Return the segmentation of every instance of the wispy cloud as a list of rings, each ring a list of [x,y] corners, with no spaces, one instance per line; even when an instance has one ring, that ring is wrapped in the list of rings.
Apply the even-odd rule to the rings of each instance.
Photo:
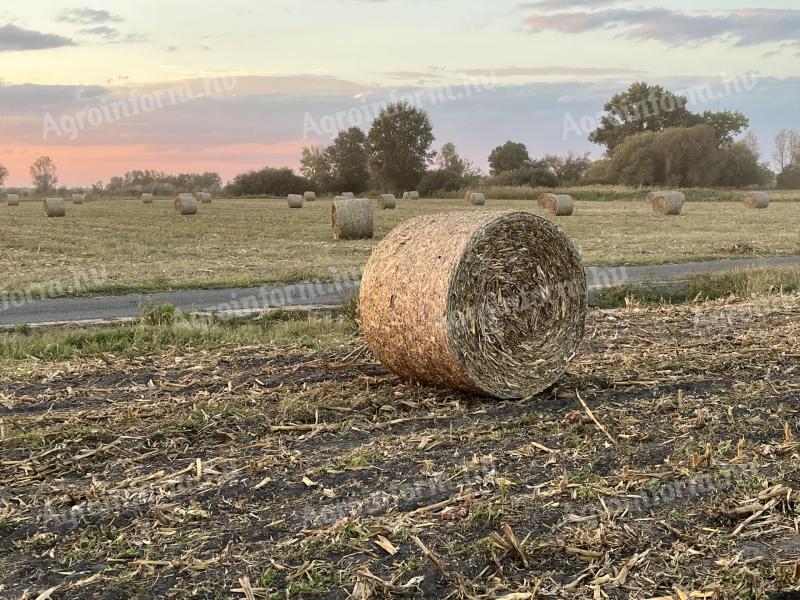
[[[0,28],[0,52],[37,50],[76,45],[71,39],[58,35],[41,33],[37,31],[22,29],[12,24],[8,24]]]
[[[472,76],[514,77],[525,76],[622,76],[641,75],[644,71],[636,69],[609,67],[581,67],[559,66],[544,66],[540,67],[503,67],[492,69],[467,69],[460,72]]]
[[[123,22],[124,20],[121,16],[113,14],[107,11],[88,8],[76,8],[61,11],[56,19],[61,22],[83,25],[95,25],[116,22]]]

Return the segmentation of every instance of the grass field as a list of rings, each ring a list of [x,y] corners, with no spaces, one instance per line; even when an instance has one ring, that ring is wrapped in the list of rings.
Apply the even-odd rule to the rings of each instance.
[[[348,270],[363,266],[375,244],[401,221],[415,215],[458,210],[514,209],[543,213],[532,200],[489,200],[485,208],[466,206],[463,200],[422,200],[414,203],[400,201],[396,211],[375,211],[375,241],[333,242],[330,227],[330,199],[306,204],[302,210],[288,210],[285,200],[216,200],[210,205],[201,205],[197,217],[179,217],[174,214],[171,199],[159,198],[151,206],[134,199],[103,200],[77,206],[68,203],[66,219],[46,219],[38,202],[24,202],[18,207],[0,206],[0,295],[36,295],[42,286],[50,296],[98,292],[150,291],[194,287],[246,286],[272,282],[331,278],[331,269]],[[646,201],[602,202],[585,200],[577,202],[577,216],[554,218],[580,248],[587,265],[651,264],[747,255],[800,254],[800,202],[775,202],[765,211],[746,210],[740,203],[690,202],[679,217],[655,217]]]
[[[353,598],[592,599],[784,600],[800,589],[800,379],[800,294],[590,313],[583,350],[556,387],[531,401],[505,402],[408,385],[376,363],[353,330],[332,321],[273,329],[268,346],[224,336],[215,343],[142,346],[136,355],[113,353],[104,344],[79,356],[41,362],[23,361],[0,376],[0,596],[11,598],[248,598],[269,599]]]

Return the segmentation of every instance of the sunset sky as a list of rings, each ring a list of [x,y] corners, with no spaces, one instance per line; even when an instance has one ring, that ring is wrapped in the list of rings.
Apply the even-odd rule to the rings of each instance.
[[[239,0],[211,3],[182,0],[113,0],[79,3],[34,0],[0,7],[0,161],[11,173],[7,186],[30,185],[28,166],[43,153],[56,161],[62,185],[87,185],[136,168],[167,171],[218,171],[226,181],[239,172],[266,166],[297,166],[303,145],[328,143],[339,126],[359,125],[368,130],[369,119],[383,103],[413,93],[432,118],[437,148],[448,141],[483,168],[491,148],[509,139],[525,142],[534,158],[548,152],[591,151],[598,158],[602,150],[586,141],[586,132],[609,97],[637,80],[663,84],[674,91],[686,91],[695,111],[729,108],[746,112],[761,145],[763,160],[771,160],[773,139],[780,128],[800,128],[800,9],[796,0],[668,2],[583,0],[524,2],[501,0]]]

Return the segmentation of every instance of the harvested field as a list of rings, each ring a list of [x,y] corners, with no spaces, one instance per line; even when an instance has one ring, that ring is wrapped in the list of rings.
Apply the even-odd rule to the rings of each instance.
[[[337,243],[331,239],[329,198],[307,203],[303,210],[288,211],[285,198],[269,200],[216,200],[190,219],[175,215],[171,198],[156,198],[153,205],[144,205],[140,199],[102,199],[87,204],[69,217],[69,228],[52,219],[42,219],[41,203],[22,200],[19,207],[0,206],[0,270],[4,275],[0,292],[23,292],[35,284],[56,281],[72,282],[76,273],[105,269],[107,280],[86,286],[85,293],[256,285],[267,282],[330,278],[330,267],[345,271],[364,265],[373,247],[400,222],[416,215],[485,209],[466,205],[460,193],[456,199],[398,202],[396,210],[375,212],[375,239]],[[550,217],[531,200],[498,200],[486,196],[493,210],[526,210],[554,219],[580,249],[586,264],[653,264],[741,256],[740,248],[748,249],[746,255],[800,254],[800,202],[773,200],[768,211],[744,211],[740,199],[737,204],[687,201],[681,215],[668,220],[656,218],[640,191],[637,201],[602,202],[581,200],[576,194],[576,215],[568,218]]]
[[[284,343],[272,347],[224,345],[214,350],[179,349],[133,359],[107,354],[59,363],[23,363],[0,376],[0,480],[4,481],[0,514],[0,589],[5,598],[35,597],[48,590],[58,599],[98,597],[345,598],[354,591],[364,597],[634,599],[655,598],[792,598],[800,583],[800,370],[800,294],[693,305],[590,313],[584,350],[555,389],[529,401],[503,402],[406,385],[372,360],[359,338],[346,336],[318,350]]]

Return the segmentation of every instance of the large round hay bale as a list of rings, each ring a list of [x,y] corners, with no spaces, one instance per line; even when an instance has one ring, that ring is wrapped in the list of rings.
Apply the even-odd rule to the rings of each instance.
[[[340,197],[344,198],[348,198],[352,199],[356,197],[355,196],[352,192],[345,192],[341,194]]]
[[[410,191],[408,192],[404,192],[403,197],[404,200],[419,200],[420,196],[418,191]]]
[[[654,191],[649,194],[648,198],[652,205],[653,210],[655,214],[660,215],[675,216],[681,214],[682,207],[685,201],[685,196],[682,192],[662,191]]]
[[[75,193],[71,194],[72,203],[75,204],[79,205],[84,203],[85,198],[85,194],[84,194]]]
[[[210,193],[206,192],[198,192],[196,196],[197,196],[197,201],[198,199],[201,203],[206,204],[212,203],[212,196]]]
[[[396,197],[392,194],[381,194],[378,200],[378,204],[379,208],[384,209],[396,209]]]
[[[573,215],[575,208],[575,204],[573,199],[570,195],[558,194],[544,194],[544,206],[552,216],[569,216]]]
[[[369,199],[335,198],[332,207],[332,227],[334,240],[372,239],[373,235],[373,212],[372,203]]]
[[[7,205],[10,206],[19,206],[19,195],[17,194],[7,194]]]
[[[288,208],[303,208],[303,196],[296,194],[288,194]]]
[[[769,197],[766,192],[758,191],[756,192],[752,192],[746,195],[744,200],[745,204],[748,208],[761,209],[765,209],[769,207]]]
[[[528,212],[483,211],[421,216],[402,223],[379,244],[366,265],[361,284],[359,313],[366,340],[376,357],[389,369],[408,380],[426,385],[459,389],[506,399],[533,397],[556,382],[577,352],[583,336],[587,309],[586,280],[580,256],[567,237],[551,222]]]
[[[45,198],[43,201],[44,210],[47,217],[65,217],[66,212],[65,209],[65,202],[64,198]]]
[[[304,201],[313,202],[311,201],[316,201],[316,193],[313,191],[305,191],[303,197]]]
[[[154,200],[154,197],[152,193],[142,193],[141,198],[143,203],[146,204],[152,204]]]
[[[198,211],[198,206],[197,201],[194,195],[190,193],[182,193],[176,196],[175,203],[174,202],[176,213],[182,216],[187,216],[196,215]]]
[[[472,192],[469,196],[469,204],[471,205],[480,206],[485,205],[485,194],[477,192]]]

